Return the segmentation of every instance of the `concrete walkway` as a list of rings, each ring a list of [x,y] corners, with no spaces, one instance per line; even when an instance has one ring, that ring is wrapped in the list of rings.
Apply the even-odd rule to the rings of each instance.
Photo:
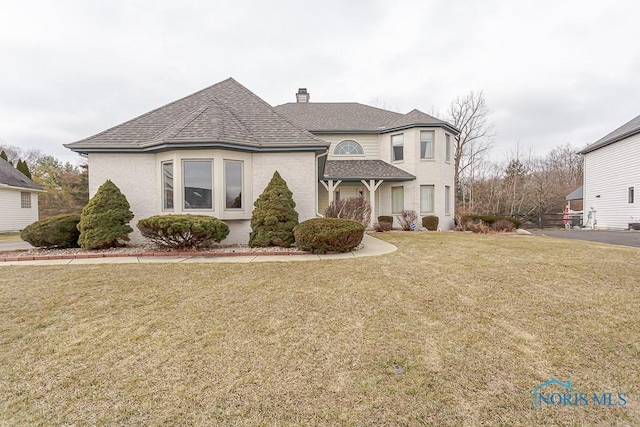
[[[396,251],[397,247],[374,237],[365,234],[362,242],[364,247],[356,251],[347,253],[317,255],[313,254],[293,255],[254,255],[224,256],[209,256],[205,257],[191,256],[160,256],[156,257],[138,256],[120,256],[93,258],[59,259],[14,261],[0,262],[0,266],[67,265],[106,264],[168,263],[238,263],[271,262],[312,261],[338,259],[349,259],[382,255]]]

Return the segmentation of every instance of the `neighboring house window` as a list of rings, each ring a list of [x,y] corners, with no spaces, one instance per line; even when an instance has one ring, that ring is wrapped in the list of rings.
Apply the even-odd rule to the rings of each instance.
[[[31,193],[27,192],[21,192],[21,208],[25,208],[29,209],[32,207],[31,204]]]
[[[420,159],[434,159],[434,131],[420,131]]]
[[[451,138],[449,134],[445,134],[445,161],[447,162],[451,162],[451,149],[452,151],[451,142]]]
[[[340,199],[340,192],[341,191],[338,190],[334,191],[334,197],[335,201],[339,201]]]
[[[628,190],[628,203],[634,203],[634,187],[629,187]]]
[[[403,139],[403,133],[398,135],[394,135],[391,137],[392,147],[392,161],[396,162],[403,161],[403,148],[404,144]]]
[[[211,160],[184,160],[183,165],[184,199],[184,209],[213,209],[213,165]]]
[[[173,162],[162,162],[162,177],[163,199],[163,210],[174,210],[174,193],[173,166]]]
[[[358,190],[358,197],[359,199],[363,199],[364,197],[364,191],[362,190]]]
[[[346,140],[337,144],[334,150],[334,155],[364,155],[363,149],[361,145],[355,141],[351,140]]]
[[[243,162],[239,161],[224,160],[225,178],[225,209],[241,209],[242,207],[243,168]]]
[[[445,215],[450,215],[451,195],[450,187],[449,186],[445,186]]]
[[[420,188],[420,212],[427,213],[434,212],[435,189],[434,185],[421,185]]]
[[[401,214],[404,209],[404,187],[392,187],[392,214]]]

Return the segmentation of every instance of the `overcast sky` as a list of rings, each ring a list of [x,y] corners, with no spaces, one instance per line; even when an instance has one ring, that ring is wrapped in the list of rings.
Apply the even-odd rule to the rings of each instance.
[[[218,1],[158,0],[0,1],[0,141],[25,148],[37,148],[60,159],[73,161],[77,156],[62,146],[99,132],[231,76],[272,105],[293,101],[297,87],[307,87],[314,102],[357,102],[376,105],[404,113],[416,108],[445,117],[450,100],[472,91],[484,91],[496,132],[494,154],[500,158],[517,145],[541,155],[558,145],[570,143],[578,147],[591,143],[640,114],[640,1],[453,1],[449,0],[389,1]]]

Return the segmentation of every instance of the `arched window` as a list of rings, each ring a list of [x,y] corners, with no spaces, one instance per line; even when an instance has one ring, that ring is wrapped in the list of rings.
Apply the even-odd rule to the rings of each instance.
[[[363,149],[361,145],[355,141],[351,140],[344,140],[336,145],[334,151],[334,155],[363,155],[364,153]]]

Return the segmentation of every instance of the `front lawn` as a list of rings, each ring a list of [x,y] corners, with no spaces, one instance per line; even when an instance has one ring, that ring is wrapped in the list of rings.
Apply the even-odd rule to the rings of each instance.
[[[390,233],[382,237],[400,248],[387,256],[345,260],[238,264],[167,264],[0,267],[0,425],[216,425],[522,425],[561,424],[640,425],[640,249],[534,236],[497,235],[487,236],[447,233]],[[534,408],[532,388],[552,378],[571,382],[575,392],[626,392],[626,406],[606,407],[593,405]]]

